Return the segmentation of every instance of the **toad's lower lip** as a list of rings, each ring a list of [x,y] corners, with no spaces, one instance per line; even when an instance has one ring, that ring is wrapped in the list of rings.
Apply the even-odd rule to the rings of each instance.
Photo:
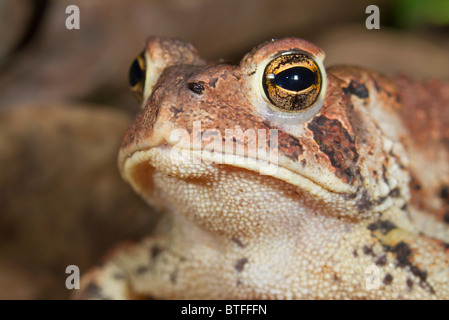
[[[323,190],[333,193],[343,193],[347,190],[331,190],[307,177],[278,165],[275,165],[264,160],[245,157],[232,154],[215,154],[199,150],[195,150],[177,149],[166,143],[158,146],[143,150],[136,151],[126,157],[121,155],[119,164],[121,173],[124,179],[131,184],[137,193],[145,197],[153,189],[151,177],[155,170],[169,176],[173,176],[183,180],[199,178],[205,178],[216,170],[217,166],[224,165],[232,166],[244,169],[281,180],[305,190],[312,194],[322,194]]]

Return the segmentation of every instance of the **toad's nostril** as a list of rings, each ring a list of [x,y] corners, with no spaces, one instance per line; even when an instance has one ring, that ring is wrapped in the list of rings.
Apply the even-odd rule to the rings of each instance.
[[[203,94],[204,90],[205,90],[204,86],[200,83],[188,83],[187,86],[191,91],[199,95]]]

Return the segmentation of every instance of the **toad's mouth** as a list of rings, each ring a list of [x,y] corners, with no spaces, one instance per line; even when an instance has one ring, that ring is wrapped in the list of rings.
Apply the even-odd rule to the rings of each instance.
[[[280,183],[287,184],[309,193],[318,197],[322,197],[323,193],[332,194],[350,193],[354,191],[348,189],[348,185],[324,185],[313,179],[275,163],[271,163],[267,160],[223,153],[215,153],[202,150],[181,149],[173,147],[166,142],[156,147],[135,151],[130,154],[121,153],[119,157],[119,168],[124,180],[131,184],[134,190],[146,200],[153,204],[153,199],[158,197],[155,182],[155,175],[158,175],[159,182],[163,175],[167,179],[175,179],[179,182],[201,184],[214,183],[218,175],[223,176],[223,172],[237,168],[250,174],[255,177],[280,180]],[[238,181],[233,181],[227,187],[233,187],[232,183],[237,187]]]

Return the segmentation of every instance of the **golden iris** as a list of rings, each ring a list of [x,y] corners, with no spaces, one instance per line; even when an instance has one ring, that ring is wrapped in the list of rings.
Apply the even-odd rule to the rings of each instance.
[[[318,98],[322,87],[322,77],[320,68],[313,58],[306,54],[302,53],[286,53],[276,57],[270,61],[265,69],[263,76],[263,87],[268,100],[278,109],[285,112],[300,112],[308,109],[314,105]]]

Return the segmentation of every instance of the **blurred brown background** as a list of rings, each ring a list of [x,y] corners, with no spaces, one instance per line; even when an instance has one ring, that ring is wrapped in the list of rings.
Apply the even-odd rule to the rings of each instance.
[[[153,35],[177,37],[193,43],[204,57],[211,60],[223,59],[235,63],[254,46],[269,39],[290,36],[305,38],[319,45],[326,53],[326,65],[341,64],[358,64],[387,74],[406,73],[417,79],[440,78],[449,79],[449,0],[399,0],[395,1],[331,0],[310,1],[300,0],[73,0],[0,0],[0,299],[67,299],[71,294],[65,287],[65,266],[72,264],[78,265],[83,273],[117,243],[126,239],[137,239],[150,231],[157,214],[145,205],[120,178],[116,166],[116,156],[122,134],[138,109],[138,104],[128,89],[128,69],[132,61],[142,49],[147,36]],[[374,3],[380,8],[381,30],[367,30],[365,8]],[[66,7],[72,3],[80,8],[80,30],[66,30]]]

